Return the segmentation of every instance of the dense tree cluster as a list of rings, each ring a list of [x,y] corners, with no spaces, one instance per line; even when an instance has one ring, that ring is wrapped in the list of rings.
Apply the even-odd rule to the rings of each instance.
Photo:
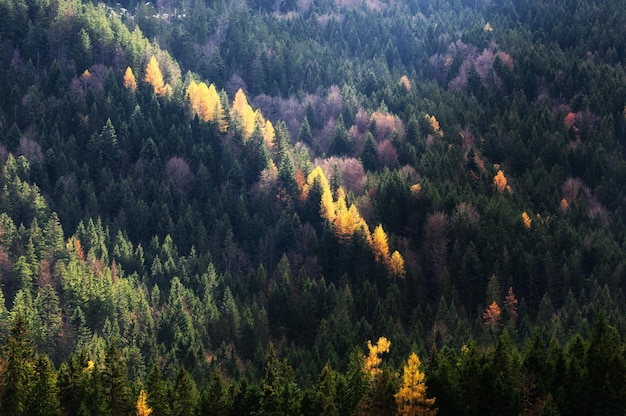
[[[331,0],[107,2],[0,0],[0,413],[10,415],[366,414],[617,414],[625,401],[626,245],[626,42],[623,38],[626,13],[618,2],[467,2],[431,1],[399,2]]]

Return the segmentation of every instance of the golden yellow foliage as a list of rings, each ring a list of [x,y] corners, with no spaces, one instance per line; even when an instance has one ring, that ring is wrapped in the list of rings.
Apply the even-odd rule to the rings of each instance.
[[[497,190],[499,193],[503,193],[504,191],[507,187],[507,180],[502,170],[498,170],[498,171],[493,180]]]
[[[530,229],[532,222],[532,220],[525,211],[521,215],[524,226],[528,229]]]
[[[140,392],[136,405],[137,412],[136,415],[139,416],[148,416],[152,414],[153,410],[148,406],[147,399],[147,394],[145,390],[141,388]]]
[[[398,392],[394,395],[396,402],[398,415],[407,416],[436,416],[437,410],[434,406],[435,402],[435,398],[426,398],[425,374],[420,370],[421,364],[419,357],[413,352],[409,357],[406,364],[403,369],[402,384]]]
[[[135,91],[137,87],[136,79],[130,67],[127,67],[123,79],[123,83],[124,87],[132,90]]]
[[[335,204],[336,209],[335,214],[334,227],[335,233],[340,239],[345,240],[351,237],[359,229],[367,230],[368,228],[366,223],[360,215],[356,206],[352,204],[349,208],[346,209],[345,196],[344,198],[343,191]]]
[[[189,101],[193,113],[197,115],[199,119],[205,122],[216,122],[220,124],[220,127],[224,132],[223,123],[225,116],[219,95],[216,90],[214,83],[208,86],[203,82],[197,83],[193,80],[187,89],[186,96]]]
[[[320,215],[328,220],[332,223],[335,218],[335,208],[329,183],[321,167],[317,166],[307,177],[307,183],[309,188],[313,186],[315,179],[319,178],[322,193],[321,198]]]
[[[442,138],[444,135],[443,131],[441,130],[440,125],[438,121],[433,114],[433,116],[426,114],[426,116],[425,116],[429,123],[433,131],[438,137]]]
[[[421,184],[418,183],[411,185],[410,189],[412,196],[416,197],[420,195],[422,189]]]
[[[378,367],[382,362],[381,354],[389,352],[390,345],[390,341],[384,337],[380,337],[374,346],[369,339],[367,345],[369,350],[369,354],[365,357],[364,366],[364,371],[372,375],[374,375],[381,371]]]
[[[404,260],[401,254],[397,250],[391,255],[390,262],[390,271],[393,277],[397,277],[404,278],[406,273],[404,266]]]
[[[250,138],[254,132],[256,116],[254,112],[249,104],[246,96],[241,87],[236,93],[231,108],[231,117],[238,117],[241,122],[243,130],[243,135],[244,139]]]
[[[275,135],[275,130],[270,120],[265,121],[265,126],[263,130],[263,134],[266,145],[267,145],[268,149],[272,149],[274,145]]]
[[[484,27],[483,30],[487,32],[492,32],[494,30],[492,26],[491,26],[489,22],[487,22]]]
[[[163,96],[171,94],[172,89],[169,85],[165,85],[162,73],[158,62],[155,56],[153,55],[146,66],[145,73],[144,81],[152,86],[157,96]]]
[[[372,234],[372,250],[374,254],[375,258],[378,263],[384,264],[388,264],[389,258],[389,251],[388,240],[387,236],[381,225],[378,225]]]

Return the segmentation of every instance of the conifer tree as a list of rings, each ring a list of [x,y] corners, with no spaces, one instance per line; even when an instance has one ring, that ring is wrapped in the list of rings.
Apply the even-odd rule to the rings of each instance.
[[[131,394],[126,361],[118,347],[115,339],[111,339],[105,358],[104,379],[104,383],[109,400],[109,406],[112,416],[123,416],[133,414],[133,402]]]
[[[2,397],[2,410],[4,415],[11,416],[24,416],[28,415],[33,403],[33,390],[35,383],[34,350],[33,342],[31,333],[22,314],[18,313],[10,332],[8,341],[4,348],[4,355],[6,358],[6,368],[4,378],[4,391]]]
[[[31,407],[29,411],[29,415],[34,416],[56,416],[60,415],[60,407],[59,388],[57,382],[57,375],[52,362],[46,355],[38,355],[36,359],[34,368],[35,372],[35,380],[33,388],[32,401]]]

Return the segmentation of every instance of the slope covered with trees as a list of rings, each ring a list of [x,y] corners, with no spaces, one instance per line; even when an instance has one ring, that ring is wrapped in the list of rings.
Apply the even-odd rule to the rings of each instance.
[[[617,414],[626,402],[625,313],[626,193],[626,51],[624,2],[557,2],[337,1],[228,1],[85,3],[75,0],[0,0],[0,410],[6,415],[333,414]]]

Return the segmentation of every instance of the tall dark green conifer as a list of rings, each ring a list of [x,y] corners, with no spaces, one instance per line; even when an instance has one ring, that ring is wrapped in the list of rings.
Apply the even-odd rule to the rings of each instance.
[[[4,355],[6,358],[6,369],[4,379],[4,391],[2,397],[2,413],[7,416],[27,416],[33,403],[33,390],[35,383],[34,347],[31,333],[22,314],[19,312],[10,331],[10,335],[7,343],[4,349]]]
[[[104,377],[104,383],[109,400],[109,405],[112,416],[124,416],[133,414],[134,410],[134,402],[130,388],[130,382],[128,376],[128,371],[126,361],[118,347],[115,339],[111,339],[105,358]]]

